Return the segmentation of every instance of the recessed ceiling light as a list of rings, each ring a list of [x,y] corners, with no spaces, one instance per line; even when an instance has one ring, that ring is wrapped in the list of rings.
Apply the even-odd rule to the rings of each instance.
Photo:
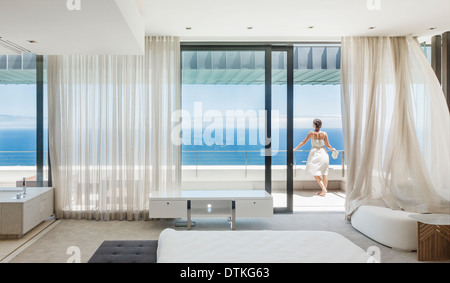
[[[252,30],[253,28],[253,26],[249,26],[248,25],[247,30]]]
[[[316,26],[308,26],[308,29],[312,29]]]
[[[192,30],[192,27],[187,27],[184,29],[188,30]]]
[[[436,27],[430,27],[432,28],[428,28],[428,30],[436,30],[438,28]]]
[[[375,26],[372,26],[368,28],[368,29],[372,30],[376,28]]]
[[[37,41],[33,40],[27,40],[28,42],[33,44],[38,43]]]

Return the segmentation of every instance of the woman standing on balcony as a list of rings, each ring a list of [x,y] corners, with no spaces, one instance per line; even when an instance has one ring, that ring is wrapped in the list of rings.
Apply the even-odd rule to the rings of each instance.
[[[320,131],[323,122],[319,119],[315,119],[313,122],[314,131],[310,131],[306,137],[294,150],[295,151],[307,143],[310,138],[311,140],[311,149],[307,160],[306,167],[306,172],[314,176],[321,189],[321,192],[317,194],[320,196],[325,196],[327,192],[328,178],[327,178],[329,163],[329,158],[328,154],[325,149],[325,146],[335,152],[335,148],[331,147],[329,142],[327,133]]]

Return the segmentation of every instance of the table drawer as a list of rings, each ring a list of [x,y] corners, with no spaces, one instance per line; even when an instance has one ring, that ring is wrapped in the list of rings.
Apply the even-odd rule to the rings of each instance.
[[[265,200],[236,200],[236,217],[273,217],[273,200],[263,199]]]
[[[149,215],[150,218],[183,218],[187,217],[187,201],[157,200],[150,200]]]

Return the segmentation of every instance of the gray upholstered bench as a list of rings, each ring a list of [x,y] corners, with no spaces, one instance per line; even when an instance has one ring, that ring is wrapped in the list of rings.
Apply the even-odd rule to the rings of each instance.
[[[156,257],[158,241],[156,240],[134,240],[132,241],[104,241],[89,260],[88,263],[156,263],[157,257]]]

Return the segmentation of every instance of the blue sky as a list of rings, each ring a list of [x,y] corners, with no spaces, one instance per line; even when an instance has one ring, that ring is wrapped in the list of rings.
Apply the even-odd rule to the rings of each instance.
[[[35,117],[36,113],[36,106],[35,102],[36,98],[36,85],[0,85],[0,115],[14,115],[26,117]]]
[[[32,128],[36,126],[36,85],[0,85],[0,128]]]
[[[225,110],[264,110],[264,85],[183,85],[182,92],[183,109],[193,113],[193,102],[202,102],[204,112],[211,109],[220,111],[225,114]],[[310,127],[314,118],[321,118],[324,122],[324,127],[333,128],[341,128],[340,117],[341,113],[340,106],[340,85],[314,85],[296,85],[294,89],[294,104],[295,127]],[[36,106],[35,102],[36,90],[36,85],[0,85],[0,128],[35,128]],[[274,85],[272,91],[273,110],[279,110],[281,118],[286,115],[286,91],[285,86]]]
[[[226,110],[254,110],[256,111],[265,109],[264,90],[264,85],[183,85],[182,92],[182,101],[183,109],[188,110],[193,116],[193,107],[195,102],[202,102],[203,112],[210,110],[217,110],[225,114]],[[340,85],[317,85],[313,86],[309,85],[296,85],[294,88],[294,126],[298,128],[304,128],[311,127],[313,118],[320,118],[328,128],[341,128],[341,116]],[[281,118],[286,115],[286,90],[285,86],[275,85],[272,90],[272,110],[278,110]]]

